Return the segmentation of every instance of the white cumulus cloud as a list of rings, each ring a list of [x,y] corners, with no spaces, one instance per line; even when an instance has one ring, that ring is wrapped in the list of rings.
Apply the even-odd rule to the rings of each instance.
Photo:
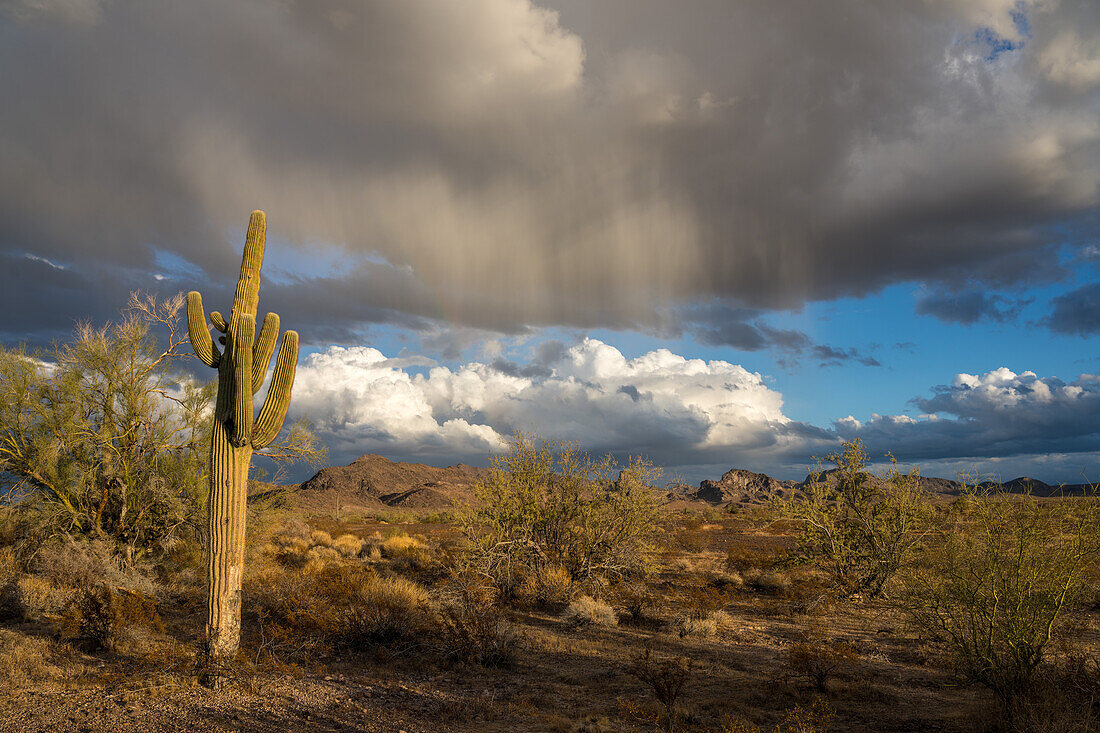
[[[310,417],[341,459],[376,450],[391,455],[476,460],[503,446],[508,435],[517,430],[535,431],[545,437],[575,441],[586,449],[601,452],[643,452],[671,466],[714,460],[758,462],[807,444],[807,428],[783,415],[781,394],[766,385],[761,375],[729,362],[688,359],[662,348],[631,359],[610,345],[587,338],[547,363],[521,367],[507,362],[469,363],[453,369],[440,365],[415,371],[407,360],[389,359],[375,348],[334,346],[308,357],[298,371],[293,409]]]

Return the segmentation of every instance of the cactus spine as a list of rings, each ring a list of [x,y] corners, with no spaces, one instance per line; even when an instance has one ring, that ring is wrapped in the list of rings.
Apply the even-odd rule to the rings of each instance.
[[[258,416],[253,418],[253,396],[263,383],[279,332],[280,318],[272,312],[265,317],[258,338],[255,332],[261,267],[265,244],[266,219],[263,211],[255,211],[250,215],[242,266],[228,323],[218,311],[209,314],[211,324],[221,333],[222,353],[211,337],[200,293],[192,290],[186,299],[190,339],[196,355],[205,365],[218,369],[218,386],[211,436],[208,511],[209,547],[207,558],[208,601],[207,605],[206,648],[213,684],[218,684],[217,670],[237,653],[240,638],[241,584],[243,571],[246,505],[249,467],[253,451],[269,446],[281,429],[288,408],[298,354],[298,333],[285,331],[268,392]]]

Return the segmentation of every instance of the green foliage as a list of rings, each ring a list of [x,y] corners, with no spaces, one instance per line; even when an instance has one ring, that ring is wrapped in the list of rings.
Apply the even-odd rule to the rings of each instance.
[[[533,435],[516,434],[507,452],[493,457],[489,476],[475,487],[479,508],[463,517],[463,526],[471,545],[470,558],[474,568],[490,577],[509,593],[525,574],[552,566],[564,568],[574,580],[587,580],[598,576],[618,579],[643,571],[648,542],[656,528],[658,502],[652,486],[660,471],[639,457],[620,468],[610,456],[598,460],[582,455],[573,445],[543,442]]]
[[[1095,499],[1072,500],[996,495],[991,487],[969,489],[966,512],[953,512],[926,557],[910,574],[900,603],[919,630],[945,642],[953,654],[959,672],[968,679],[988,687],[1008,708],[1017,697],[1029,690],[1050,643],[1064,619],[1064,610],[1078,599],[1088,587],[1088,573],[1100,548],[1100,508]]]
[[[818,470],[798,497],[775,500],[777,510],[800,523],[799,550],[805,558],[821,565],[831,578],[836,590],[843,596],[866,593],[873,597],[883,594],[887,583],[912,557],[931,515],[928,499],[920,489],[918,473],[900,474],[891,455],[892,466],[884,477],[877,479],[866,470],[867,455],[861,441],[845,442],[841,452],[826,457],[837,469],[824,475]]]
[[[162,302],[134,294],[122,321],[97,329],[83,323],[72,340],[41,354],[0,348],[0,478],[6,491],[30,495],[18,508],[19,534],[36,543],[50,534],[67,533],[111,538],[133,556],[157,548],[178,532],[190,529],[203,504],[201,455],[205,440],[199,429],[210,390],[189,380],[178,366],[182,337],[176,324],[182,297]],[[161,325],[167,336],[159,343],[150,329]]]

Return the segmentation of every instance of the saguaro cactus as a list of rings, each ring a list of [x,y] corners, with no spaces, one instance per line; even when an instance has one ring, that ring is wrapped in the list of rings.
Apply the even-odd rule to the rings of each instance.
[[[279,315],[267,313],[257,338],[255,333],[261,265],[264,251],[266,224],[264,211],[253,211],[250,218],[241,270],[228,322],[218,311],[209,313],[210,324],[221,333],[222,352],[211,337],[200,293],[192,290],[187,297],[188,327],[194,353],[203,363],[218,370],[218,385],[208,466],[209,482],[208,518],[209,544],[207,559],[208,600],[205,648],[215,684],[218,678],[217,669],[235,654],[240,641],[241,587],[244,557],[245,520],[249,468],[253,451],[270,445],[281,429],[289,403],[298,354],[298,333],[285,331],[268,392],[258,416],[253,418],[253,396],[263,384],[279,331]]]

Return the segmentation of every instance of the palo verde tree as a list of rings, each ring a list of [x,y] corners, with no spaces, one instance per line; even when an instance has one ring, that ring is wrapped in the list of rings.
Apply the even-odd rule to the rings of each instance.
[[[122,320],[100,327],[79,323],[73,338],[42,352],[0,348],[0,496],[19,497],[20,536],[28,548],[35,548],[51,537],[106,540],[128,562],[158,556],[173,540],[192,536],[202,504],[200,455],[204,441],[199,435],[210,393],[178,367],[186,340],[178,329],[177,316],[183,304],[182,294],[164,300],[132,293]]]
[[[209,313],[210,322],[221,335],[224,352],[212,341],[200,293],[193,291],[186,296],[190,339],[196,356],[208,366],[218,369],[218,385],[210,439],[208,516],[209,546],[207,557],[208,602],[207,606],[206,651],[214,685],[219,681],[216,670],[235,655],[240,641],[241,583],[243,571],[246,507],[249,469],[253,452],[271,445],[282,428],[289,403],[298,354],[298,335],[294,330],[284,333],[270,387],[258,416],[253,415],[253,397],[264,381],[280,328],[279,315],[267,313],[257,338],[256,325],[260,271],[265,245],[266,219],[263,211],[251,212],[240,274],[228,320],[216,311]]]

